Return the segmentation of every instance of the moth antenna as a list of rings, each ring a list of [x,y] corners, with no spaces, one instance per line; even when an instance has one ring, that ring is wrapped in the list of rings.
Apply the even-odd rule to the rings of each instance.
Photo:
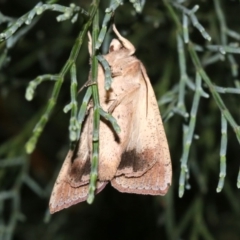
[[[92,38],[90,33],[88,30],[88,50],[91,57],[92,55]]]
[[[121,35],[116,28],[115,24],[113,24],[113,30],[115,34],[116,34],[118,38],[121,42],[124,47],[129,50],[129,56],[133,55],[135,51],[135,48],[133,44],[125,38],[122,36]]]

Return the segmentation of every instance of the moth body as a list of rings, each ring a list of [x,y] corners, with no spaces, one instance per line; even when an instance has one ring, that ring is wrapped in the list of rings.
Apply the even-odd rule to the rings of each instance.
[[[99,136],[99,162],[97,186],[96,194],[104,188],[108,182],[120,192],[157,195],[165,195],[171,183],[172,172],[170,156],[167,142],[158,106],[152,86],[142,63],[134,56],[135,48],[128,40],[122,37],[113,25],[113,29],[118,38],[112,40],[109,49],[109,53],[104,56],[111,68],[113,80],[110,90],[106,90],[104,86],[105,77],[103,68],[99,64],[98,71],[98,84],[100,104],[104,111],[111,113],[122,130],[118,135],[108,121],[102,118],[100,119]],[[50,201],[50,212],[53,213],[67,207],[87,199],[90,169],[91,165],[92,149],[93,115],[93,109],[89,106],[89,112],[85,119],[82,130],[80,139],[74,151],[70,150],[67,156],[54,186]]]

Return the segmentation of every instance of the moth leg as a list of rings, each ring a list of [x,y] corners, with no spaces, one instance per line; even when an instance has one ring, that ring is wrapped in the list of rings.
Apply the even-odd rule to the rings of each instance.
[[[78,94],[79,93],[85,88],[93,85],[97,83],[96,82],[92,82],[89,78],[89,80],[86,80],[88,81],[84,83],[86,84],[82,85],[82,87],[78,90]]]
[[[119,76],[123,75],[122,74],[122,72],[120,71],[113,71],[112,70],[111,75],[113,78]]]
[[[131,90],[122,94],[117,97],[117,99],[113,100],[113,102],[108,109],[108,113],[112,113],[117,106],[121,104],[127,104],[127,103],[132,101],[134,96],[135,96],[136,91],[138,91],[140,87],[140,85],[133,85],[135,86],[130,88]]]
[[[125,38],[122,36],[121,35],[116,28],[115,24],[113,24],[113,30],[115,34],[116,34],[118,38],[121,42],[125,48],[129,50],[129,56],[133,55],[134,51],[135,53],[135,48],[133,44]]]

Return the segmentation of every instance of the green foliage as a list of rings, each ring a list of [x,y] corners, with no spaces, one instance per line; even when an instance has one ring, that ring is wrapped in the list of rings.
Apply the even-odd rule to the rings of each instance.
[[[22,231],[18,226],[18,221],[23,221],[33,215],[25,209],[28,203],[33,204],[29,197],[32,193],[23,191],[25,184],[42,199],[48,199],[54,181],[59,170],[54,161],[49,166],[50,158],[64,158],[59,149],[69,141],[73,146],[79,138],[89,100],[93,99],[93,149],[88,203],[93,203],[97,177],[99,147],[98,136],[100,116],[110,122],[116,132],[120,131],[117,121],[108,113],[104,112],[99,103],[97,83],[97,67],[99,61],[105,71],[105,88],[109,89],[112,81],[109,64],[100,56],[108,49],[110,33],[110,22],[114,20],[119,29],[124,29],[129,38],[137,48],[137,55],[145,64],[155,89],[167,131],[173,163],[173,185],[166,197],[139,207],[152,209],[156,216],[154,226],[150,229],[158,230],[155,236],[150,235],[151,230],[142,235],[139,227],[149,229],[143,224],[139,226],[138,219],[153,219],[153,213],[150,217],[145,213],[131,222],[132,229],[119,235],[119,239],[135,239],[131,235],[131,231],[140,231],[133,236],[137,239],[181,239],[239,239],[239,193],[236,189],[240,187],[239,154],[240,133],[239,120],[239,103],[240,85],[238,72],[240,29],[236,12],[240,10],[234,1],[226,3],[220,0],[208,1],[154,1],[134,0],[124,1],[118,0],[102,1],[94,0],[78,2],[65,6],[59,1],[50,1],[33,6],[26,4],[23,16],[15,18],[11,17],[13,9],[6,6],[7,14],[0,13],[0,70],[0,92],[3,102],[0,107],[2,135],[0,149],[0,239],[14,239],[14,235],[21,239],[33,239],[30,234],[21,238]],[[84,218],[75,217],[76,221],[80,221],[77,228],[89,229],[86,239],[97,239],[95,233],[106,217],[101,210],[120,196],[127,199],[127,194],[114,196],[113,200],[104,200],[100,193],[91,208],[82,206],[96,216],[101,216],[97,226],[92,222],[87,225]],[[67,210],[51,220],[44,239],[73,239],[83,237],[80,232],[65,231],[60,227],[69,226],[65,219],[71,219],[71,210]],[[91,56],[91,67],[87,66],[89,57],[86,49],[87,31],[91,32],[92,37]],[[136,207],[130,202],[117,202],[116,207],[108,210],[111,221],[121,217],[112,213],[122,204],[131,205],[130,211]],[[36,214],[41,215],[48,206],[38,197],[39,205],[45,205]],[[86,92],[78,97],[78,86],[86,87]],[[69,140],[65,140],[67,125],[69,120]],[[64,113],[70,112],[69,119],[67,114],[57,113],[56,108],[63,109]],[[40,224],[33,229],[43,230],[45,225]],[[40,170],[43,162],[45,163],[43,177]],[[15,115],[19,125],[12,123]],[[86,84],[86,78],[90,68],[90,76]],[[146,196],[137,196],[138,199],[147,199]],[[30,229],[28,222],[22,228]],[[25,152],[34,154],[30,158]],[[23,100],[25,89],[25,98],[32,103]],[[159,207],[161,202],[165,213]],[[21,3],[16,0],[16,6]],[[127,225],[127,219],[122,222]],[[69,57],[64,54],[70,52]],[[55,225],[57,230],[52,230]]]

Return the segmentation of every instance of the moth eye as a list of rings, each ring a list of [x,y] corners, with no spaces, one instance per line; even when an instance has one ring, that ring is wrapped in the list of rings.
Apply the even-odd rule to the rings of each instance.
[[[110,46],[109,48],[109,52],[115,51],[114,50],[114,46]]]
[[[122,45],[119,41],[120,40],[115,39],[114,38],[110,44],[109,51],[110,52],[116,51],[120,49],[121,49]]]

